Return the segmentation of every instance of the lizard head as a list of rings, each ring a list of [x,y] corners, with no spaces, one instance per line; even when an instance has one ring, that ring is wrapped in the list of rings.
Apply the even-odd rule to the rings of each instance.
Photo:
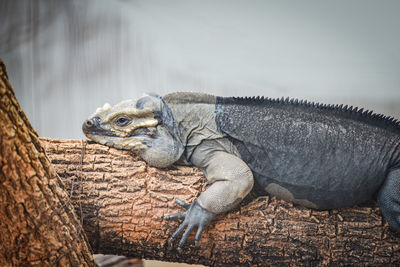
[[[183,147],[173,130],[165,121],[169,122],[172,116],[170,112],[166,112],[166,107],[161,97],[154,95],[148,95],[136,100],[125,100],[113,106],[107,103],[100,108],[82,124],[82,129],[86,137],[98,143],[119,149],[128,150],[136,152],[145,160],[150,164],[157,167],[165,167],[170,165],[179,159],[183,151]]]

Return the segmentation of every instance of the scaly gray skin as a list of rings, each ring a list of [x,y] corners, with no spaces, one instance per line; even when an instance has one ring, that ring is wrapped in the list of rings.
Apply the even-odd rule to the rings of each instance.
[[[239,203],[252,189],[254,175],[255,184],[270,194],[291,202],[318,209],[329,209],[359,204],[377,196],[383,214],[391,226],[400,232],[400,123],[391,118],[351,108],[285,100],[275,100],[260,98],[226,98],[196,93],[174,93],[162,97],[155,95],[146,96],[139,99],[125,101],[113,107],[105,105],[83,124],[83,130],[87,137],[97,142],[117,148],[131,150],[137,153],[149,164],[158,167],[166,167],[174,163],[183,164],[192,164],[200,168],[212,185],[191,205],[177,199],[177,203],[187,209],[183,213],[167,216],[166,219],[184,219],[183,223],[172,236],[171,241],[186,228],[178,247],[183,245],[191,231],[197,226],[196,245],[204,228],[216,214],[226,212]]]

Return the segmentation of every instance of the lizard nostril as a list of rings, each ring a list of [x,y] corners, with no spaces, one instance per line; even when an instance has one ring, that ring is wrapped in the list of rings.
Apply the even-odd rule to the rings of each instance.
[[[93,124],[92,120],[89,119],[85,121],[85,125],[86,127],[90,127],[94,125]]]

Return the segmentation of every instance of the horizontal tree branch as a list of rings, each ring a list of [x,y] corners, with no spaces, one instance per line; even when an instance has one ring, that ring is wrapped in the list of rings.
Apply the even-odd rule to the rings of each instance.
[[[201,264],[212,266],[241,265],[327,265],[400,265],[400,235],[391,230],[383,220],[378,207],[373,203],[363,206],[327,211],[320,211],[294,206],[289,203],[265,196],[258,197],[250,196],[238,207],[229,213],[220,215],[206,228],[198,247],[194,247],[194,232],[189,238],[181,252],[176,249],[177,244],[169,248],[167,240],[181,222],[163,220],[164,215],[182,212],[181,208],[174,203],[175,196],[191,203],[207,186],[206,179],[196,167],[176,166],[166,169],[159,169],[151,167],[130,153],[79,140],[53,140],[42,137],[41,142],[56,171],[64,182],[71,195],[71,200],[81,218],[84,228],[92,247],[96,253],[124,255],[141,258]]]

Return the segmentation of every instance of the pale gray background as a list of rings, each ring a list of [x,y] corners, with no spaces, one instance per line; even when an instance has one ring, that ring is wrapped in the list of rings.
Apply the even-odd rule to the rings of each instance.
[[[400,118],[400,1],[350,1],[310,1],[110,1],[91,0],[57,1],[0,0],[0,56],[7,65],[10,78],[20,103],[40,135],[56,138],[83,138],[80,125],[95,109],[106,101],[114,104],[124,99],[138,97],[145,92],[164,94],[177,90],[198,91],[221,95],[261,95],[273,97],[287,96],[329,103],[342,103],[365,107]]]

